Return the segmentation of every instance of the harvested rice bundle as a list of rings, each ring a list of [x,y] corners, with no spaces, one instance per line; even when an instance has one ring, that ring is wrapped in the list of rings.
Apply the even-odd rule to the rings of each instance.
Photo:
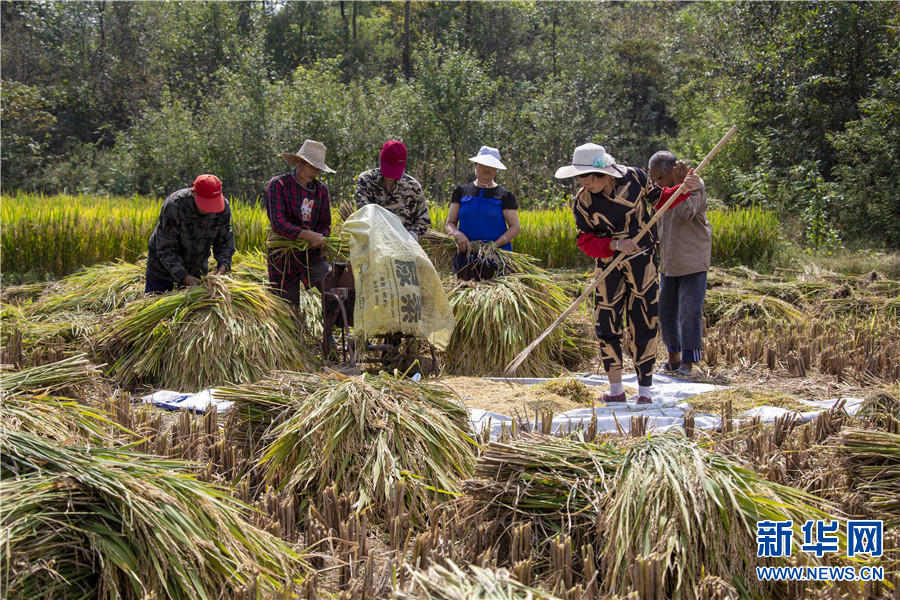
[[[48,314],[66,311],[103,313],[118,309],[143,295],[145,286],[144,278],[145,270],[145,260],[135,264],[122,261],[91,266],[65,278],[47,288],[41,298],[27,309],[28,314]]]
[[[639,556],[656,555],[662,558],[660,565],[666,597],[699,598],[698,584],[704,576],[720,577],[738,589],[755,590],[758,595],[774,595],[770,589],[763,593],[754,568],[758,565],[756,537],[758,521],[793,520],[795,538],[801,535],[800,527],[808,519],[826,519],[830,516],[815,505],[824,506],[824,501],[803,491],[769,482],[758,473],[739,466],[724,456],[707,452],[681,436],[661,435],[637,440],[625,450],[616,475],[615,491],[604,515],[603,525],[606,542],[602,559],[611,569],[610,589],[625,590],[633,584],[633,565]]]
[[[715,288],[708,291],[704,305],[704,315],[710,327],[720,321],[729,322],[736,322],[749,317],[759,317],[775,321],[794,323],[799,323],[806,319],[807,315],[801,310],[785,301],[775,297],[753,293],[742,289],[726,288]]]
[[[506,444],[491,443],[475,469],[482,479],[465,482],[464,488],[474,501],[472,509],[507,523],[526,517],[537,524],[536,540],[544,540],[560,529],[576,541],[576,547],[591,545],[598,551],[606,578],[602,587],[619,594],[632,589],[633,565],[642,557],[653,555],[659,559],[660,597],[697,598],[698,585],[704,576],[720,577],[738,589],[760,592],[756,572],[756,521],[792,519],[796,525],[794,535],[801,536],[800,527],[807,519],[826,519],[828,514],[813,506],[822,500],[801,491],[775,484],[719,455],[711,454],[679,436],[661,435],[621,443],[620,449],[607,444],[600,446],[572,440],[530,437]],[[549,548],[538,548],[546,554]]]
[[[54,282],[46,281],[34,283],[9,286],[3,286],[0,290],[0,301],[3,305],[12,304],[20,304],[26,301],[35,299],[41,295],[48,286]]]
[[[267,242],[267,247],[277,255],[282,254],[287,255],[291,255],[308,251],[310,247],[309,243],[305,240],[299,239],[291,240],[270,232]],[[344,235],[339,231],[335,231],[334,235],[324,238],[325,247],[330,255],[331,260],[345,262],[349,261],[349,248],[350,240],[349,235]]]
[[[525,585],[512,578],[506,569],[485,569],[472,565],[466,573],[452,561],[446,560],[443,565],[436,565],[429,567],[428,572],[412,571],[408,589],[396,592],[394,597],[400,600],[556,600],[556,597],[548,593]]]
[[[305,290],[301,288],[299,295],[298,320],[305,336],[316,342],[321,342],[323,330],[323,322],[321,298],[321,293],[317,289]],[[234,262],[231,275],[235,279],[256,283],[262,286],[269,286],[268,272],[265,253],[260,252],[251,253],[237,253],[234,258]]]
[[[300,344],[288,305],[258,285],[216,276],[207,276],[197,286],[130,304],[112,324],[108,331],[96,340],[100,353],[113,365],[110,372],[126,385],[144,384],[183,391],[195,391],[229,382],[234,383],[256,381],[276,369],[309,370],[311,357]]]
[[[491,262],[499,266],[499,271],[509,273],[525,273],[546,275],[546,271],[537,266],[537,259],[529,255],[505,250],[498,248],[492,243],[472,241],[470,254],[474,254],[479,260]],[[430,229],[425,232],[420,241],[421,246],[437,268],[447,271],[451,269],[452,258],[457,252],[456,240],[453,236]]]
[[[0,341],[3,363],[15,365],[19,368],[51,363],[83,352],[90,336],[98,331],[101,319],[100,315],[89,313],[58,312],[47,315],[27,315],[23,312],[22,307],[4,306],[0,314]]]
[[[549,275],[515,274],[491,280],[478,282],[462,282],[450,293],[450,302],[456,317],[456,323],[448,350],[448,371],[460,375],[484,376],[501,374],[504,369],[526,346],[540,335],[569,305],[570,299]],[[553,377],[563,369],[560,363],[565,357],[569,365],[586,352],[594,353],[595,344],[591,341],[577,337],[572,329],[557,328],[533,351],[521,366],[519,372],[525,376]]]
[[[881,388],[866,398],[855,417],[870,424],[875,428],[896,432],[900,427],[900,386]]]
[[[190,475],[190,463],[97,448],[76,448],[24,433],[10,432],[0,438],[2,485],[0,507],[4,559],[0,567],[5,595],[10,598],[116,598],[137,600],[152,597],[182,599],[234,597],[236,591],[255,581],[258,588],[271,593],[307,569],[303,559],[278,538],[249,524],[241,514],[249,508],[230,498],[226,490],[199,481]]]
[[[218,400],[234,402],[233,407],[229,414],[226,428],[234,434],[233,443],[254,463],[261,459],[267,441],[266,436],[272,428],[283,423],[295,415],[308,396],[321,387],[322,379],[320,375],[282,371],[277,371],[261,381],[240,387],[218,389],[214,394]],[[250,473],[252,487],[256,488],[262,483],[255,473]]]
[[[101,372],[98,367],[90,363],[85,355],[81,354],[52,363],[19,371],[3,371],[0,380],[0,395],[5,398],[9,396],[39,394],[59,394],[67,390],[77,389],[89,385],[95,385],[99,381]]]
[[[80,403],[74,400],[49,396],[8,396],[0,400],[0,422],[4,431],[24,432],[55,440],[60,443],[72,444],[75,439],[94,445],[116,446],[114,430],[125,431],[106,412]]]
[[[299,402],[294,415],[271,431],[272,440],[261,462],[269,481],[294,488],[300,493],[316,498],[330,485],[357,493],[354,510],[368,508],[377,520],[386,516],[394,481],[412,481],[433,489],[443,499],[459,492],[459,481],[471,475],[475,460],[467,410],[455,401],[453,393],[442,388],[384,374],[349,377],[332,372],[321,376],[317,390]],[[405,502],[414,520],[418,521],[422,514],[415,502],[417,486],[407,486]]]
[[[232,278],[257,283],[261,285],[268,285],[268,270],[265,253],[260,251],[255,251],[251,252],[237,252],[232,259],[232,268],[230,274]]]
[[[483,511],[488,519],[500,519],[511,524],[522,517],[534,521],[536,526],[535,539],[548,540],[559,532],[559,522],[564,519],[571,530],[583,530],[582,535],[589,538],[599,536],[596,526],[605,495],[610,491],[622,452],[610,443],[601,444],[529,434],[510,442],[490,442],[475,466],[476,478],[463,483],[464,492],[474,499],[478,512]]]
[[[883,431],[863,430],[846,430],[841,435],[844,447],[844,460],[855,483],[856,488],[867,496],[873,508],[880,512],[878,518],[883,520],[885,531],[900,526],[900,435]]]

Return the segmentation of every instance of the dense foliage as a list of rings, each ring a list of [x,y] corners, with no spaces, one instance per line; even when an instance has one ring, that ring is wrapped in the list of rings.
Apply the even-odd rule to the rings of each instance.
[[[854,238],[900,247],[900,174],[892,165],[900,145],[900,27],[897,3],[813,2],[661,3],[531,2],[103,2],[2,2],[2,190],[43,190],[47,192],[167,195],[204,171],[218,174],[230,196],[255,199],[269,178],[287,168],[277,156],[311,138],[325,142],[335,175],[324,178],[338,200],[351,198],[356,174],[376,164],[378,150],[386,139],[401,138],[410,149],[410,172],[424,183],[431,200],[445,203],[452,189],[471,174],[468,158],[484,143],[499,147],[510,169],[500,177],[526,207],[558,204],[571,193],[570,184],[554,181],[554,170],[569,161],[573,147],[588,140],[604,144],[619,161],[643,167],[654,151],[667,147],[689,161],[699,161],[733,123],[741,133],[704,173],[712,195],[728,204],[759,205],[797,218],[812,248]]]

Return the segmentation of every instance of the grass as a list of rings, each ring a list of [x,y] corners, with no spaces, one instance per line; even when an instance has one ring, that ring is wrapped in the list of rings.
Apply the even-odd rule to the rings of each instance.
[[[45,196],[41,194],[18,193],[0,198],[0,220],[4,224],[0,244],[2,250],[4,279],[21,280],[26,273],[52,273],[58,277],[70,274],[86,266],[118,260],[133,262],[145,254],[148,240],[157,223],[162,200],[142,197]],[[719,265],[742,264],[755,266],[772,261],[777,243],[778,221],[773,212],[751,209],[711,210],[708,214],[713,226],[713,263]],[[571,268],[588,269],[593,262],[577,248],[574,221],[568,206],[548,210],[518,211],[522,231],[512,244],[516,252],[533,256],[543,268]],[[232,223],[237,250],[247,252],[265,249],[269,226],[265,210],[257,204],[234,201],[232,205]],[[448,207],[431,207],[432,229],[442,233]],[[335,207],[333,223],[342,221]]]
[[[18,192],[14,195],[3,195],[0,213],[3,229],[0,245],[4,261],[3,270],[8,273],[24,273],[38,269],[64,276],[86,266],[117,260],[133,262],[146,253],[148,240],[158,221],[162,200],[137,197],[48,196]],[[268,223],[265,212],[254,204],[233,202],[231,207],[236,246],[243,250],[264,248]]]
[[[712,250],[712,263],[719,266],[729,266],[737,264],[755,267],[770,265],[774,260],[779,244],[778,232],[780,228],[778,218],[774,211],[753,207],[742,209],[709,210],[707,214],[713,231]]]

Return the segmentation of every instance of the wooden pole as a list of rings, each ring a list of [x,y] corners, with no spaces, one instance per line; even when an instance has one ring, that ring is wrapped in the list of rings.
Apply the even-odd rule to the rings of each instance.
[[[504,376],[513,377],[517,369],[544,338],[548,335],[572,313],[599,285],[618,264],[628,257],[620,252],[614,257],[612,261],[587,289],[536,339],[527,346],[504,370]],[[634,238],[635,242],[640,240],[660,218],[663,214],[685,190],[686,184],[682,183],[677,190],[643,227]],[[694,170],[695,174],[701,172],[716,154],[738,130],[734,125]]]

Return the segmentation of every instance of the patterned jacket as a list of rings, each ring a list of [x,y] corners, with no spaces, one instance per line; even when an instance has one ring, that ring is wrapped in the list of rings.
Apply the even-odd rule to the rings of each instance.
[[[377,204],[388,210],[400,218],[405,228],[418,240],[430,227],[430,217],[428,211],[428,206],[420,183],[408,174],[404,173],[401,179],[397,180],[389,193],[386,187],[380,169],[376,168],[361,173],[357,179],[356,207],[360,208],[368,204]]]
[[[162,279],[179,283],[187,276],[201,277],[209,273],[208,260],[212,251],[219,267],[224,266],[230,271],[232,257],[235,252],[235,244],[231,224],[231,213],[230,204],[226,198],[224,210],[220,213],[201,214],[197,211],[191,188],[186,188],[175,192],[166,199],[161,208],[159,221],[149,240],[147,269],[154,275]]]
[[[633,238],[650,219],[648,203],[654,204],[659,200],[662,190],[652,184],[648,176],[640,169],[628,167],[625,176],[617,179],[612,197],[608,197],[601,193],[592,194],[583,188],[579,191],[573,204],[573,211],[577,228],[580,233],[594,234],[598,237],[612,239]],[[655,225],[638,243],[642,249],[653,247],[657,240]],[[607,256],[603,256],[604,262],[609,262]],[[613,256],[611,251],[608,256]]]
[[[331,213],[328,187],[317,179],[312,181],[309,188],[303,187],[294,176],[293,171],[271,179],[267,185],[265,197],[267,214],[272,228],[275,233],[288,239],[295,240],[303,230],[311,230],[326,237],[330,236],[331,226]],[[267,256],[267,263],[270,282],[273,287],[283,291],[300,281],[305,287],[309,287],[309,265],[323,258],[323,251],[316,249],[312,249],[305,252],[298,252],[291,255],[278,254],[269,249]]]

